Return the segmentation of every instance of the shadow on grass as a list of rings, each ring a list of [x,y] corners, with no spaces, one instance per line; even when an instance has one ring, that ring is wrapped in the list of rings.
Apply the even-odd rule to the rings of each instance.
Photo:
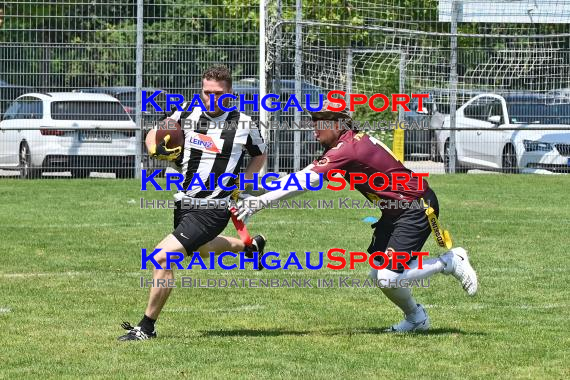
[[[259,337],[288,336],[306,336],[310,335],[321,336],[332,336],[343,335],[348,336],[364,334],[387,334],[398,336],[405,336],[410,334],[400,333],[392,333],[383,331],[386,328],[368,328],[364,329],[343,329],[321,330],[310,330],[302,331],[282,329],[246,329],[224,330],[219,330],[201,331],[203,337],[229,337],[236,336]],[[432,329],[427,332],[414,333],[414,335],[423,335],[427,336],[436,335],[478,336],[485,336],[487,333],[479,332],[469,332],[454,328],[441,328],[437,329]]]

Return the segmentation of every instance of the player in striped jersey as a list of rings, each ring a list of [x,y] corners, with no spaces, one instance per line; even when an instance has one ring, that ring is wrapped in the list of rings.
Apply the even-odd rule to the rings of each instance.
[[[208,199],[229,200],[232,191],[224,191],[217,183],[210,186],[210,174],[214,173],[216,179],[223,173],[238,174],[246,150],[251,157],[245,172],[245,178],[253,178],[253,174],[261,169],[266,159],[266,146],[258,129],[251,127],[251,117],[237,111],[223,112],[216,103],[214,112],[204,112],[196,106],[191,113],[186,111],[188,104],[183,104],[183,110],[173,113],[170,117],[179,122],[184,129],[185,141],[183,153],[178,156],[171,154],[169,160],[173,161],[173,166],[184,176],[183,187],[189,191],[175,194],[177,208],[174,211],[174,231],[161,241],[156,248],[162,249],[154,258],[162,267],[166,269],[166,252],[180,252],[186,255],[198,250],[205,255],[212,251],[219,253],[226,251],[239,252],[244,250],[249,257],[256,250],[262,256],[266,238],[260,235],[254,237],[252,245],[246,247],[240,239],[218,235],[227,227],[230,216],[229,209],[181,208],[181,201],[190,200],[195,204]],[[143,340],[156,337],[154,324],[169,296],[171,288],[152,287],[144,316],[136,328],[125,322],[122,327],[129,331],[118,340]],[[231,74],[225,66],[218,65],[210,68],[203,74],[201,97],[206,109],[210,110],[210,94],[214,94],[216,101],[221,95],[233,92]],[[174,279],[173,271],[153,269],[153,279]],[[239,128],[219,128],[221,122],[240,122]],[[155,141],[155,131],[150,131],[147,137],[147,148]],[[234,179],[228,176],[222,181],[226,187],[234,186]],[[192,182],[197,176],[201,179],[207,191]]]

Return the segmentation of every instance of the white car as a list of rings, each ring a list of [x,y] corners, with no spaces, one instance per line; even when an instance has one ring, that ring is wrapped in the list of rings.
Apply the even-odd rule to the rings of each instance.
[[[110,171],[115,173],[118,178],[133,177],[137,144],[135,135],[136,125],[118,100],[110,95],[100,94],[53,92],[55,93],[30,93],[19,96],[7,109],[0,123],[0,169],[18,169],[22,178],[36,178],[41,176],[43,171],[71,171],[73,177],[88,177],[91,171]]]
[[[526,172],[536,172],[542,170],[553,172],[570,172],[570,100],[558,96],[535,94],[515,94],[502,95],[493,94],[481,94],[471,99],[456,111],[456,172],[465,172],[471,169],[493,170],[511,173]],[[438,147],[445,165],[446,172],[450,172],[450,157],[449,130],[440,130],[436,132]],[[443,129],[450,129],[449,115],[444,122]],[[522,128],[516,131],[512,128]]]

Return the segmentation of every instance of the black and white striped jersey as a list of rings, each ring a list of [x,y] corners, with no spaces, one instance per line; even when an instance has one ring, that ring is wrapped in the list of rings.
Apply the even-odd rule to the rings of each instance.
[[[231,191],[224,190],[217,185],[217,178],[224,173],[232,173],[237,176],[240,170],[245,151],[253,157],[265,153],[266,146],[258,128],[252,121],[250,117],[238,111],[226,112],[214,119],[198,108],[194,108],[192,112],[176,112],[169,117],[180,123],[184,131],[185,137],[184,151],[174,167],[184,176],[183,187],[188,191],[176,193],[175,197],[178,201],[185,197],[212,199],[221,199],[229,197]],[[222,182],[224,186],[230,187],[236,182],[233,178],[226,176]],[[206,190],[202,189],[195,179],[198,175],[205,186]],[[209,183],[212,179],[211,172],[215,180],[213,184]]]

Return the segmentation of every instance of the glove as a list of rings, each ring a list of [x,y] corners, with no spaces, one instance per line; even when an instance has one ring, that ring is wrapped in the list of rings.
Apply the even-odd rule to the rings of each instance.
[[[258,197],[251,196],[246,199],[239,201],[237,204],[235,215],[236,215],[238,220],[242,221],[247,224],[247,222],[251,216],[262,209],[262,203]]]
[[[182,147],[177,147],[170,149],[166,147],[167,144],[170,140],[170,135],[166,135],[163,140],[159,145],[152,145],[149,150],[150,157],[156,158],[162,160],[172,161],[176,161],[180,155],[182,151]]]

